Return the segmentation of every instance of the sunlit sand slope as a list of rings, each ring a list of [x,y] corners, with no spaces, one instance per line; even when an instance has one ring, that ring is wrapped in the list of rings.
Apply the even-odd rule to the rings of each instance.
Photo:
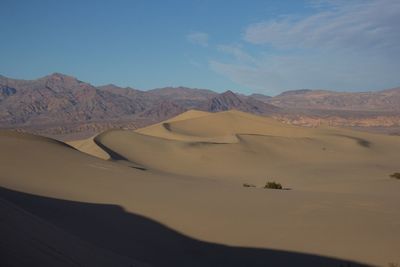
[[[241,183],[246,182],[262,185],[268,180],[276,180],[288,187],[306,190],[348,191],[348,184],[356,183],[354,190],[370,190],[370,185],[366,181],[374,182],[387,179],[388,175],[399,168],[399,160],[400,140],[398,136],[377,135],[335,128],[303,128],[286,125],[269,118],[260,117],[236,111],[229,111],[160,124],[135,131],[108,131],[96,137],[96,142],[113,151],[123,158],[141,165],[149,169],[188,176],[193,176]]]
[[[400,169],[398,153],[400,146],[400,137],[368,134],[333,128],[299,128],[281,124],[275,121],[233,111],[169,121],[167,127],[162,124],[135,132],[127,131],[108,131],[96,137],[94,142],[113,156],[115,160],[104,160],[88,155],[62,143],[46,138],[10,132],[0,132],[0,186],[20,192],[63,200],[118,206],[128,213],[142,215],[191,238],[219,244],[310,253],[384,266],[391,262],[400,262],[398,247],[400,236],[399,181],[387,176]],[[133,250],[155,236],[143,232],[138,241],[133,237],[134,246],[124,252],[133,259],[144,262],[163,255],[135,254]],[[275,180],[291,190],[270,190],[261,188],[267,180]],[[254,184],[255,188],[242,187],[243,182]],[[197,253],[182,254],[182,258],[191,255],[195,260]],[[76,216],[74,223],[78,225],[82,217]],[[321,266],[314,262],[309,262],[308,266]],[[180,247],[180,241],[175,241],[174,246]]]
[[[75,140],[67,142],[67,144],[83,152],[91,155],[105,160],[110,159],[110,156],[93,141],[94,137],[90,137],[90,138],[78,140]]]

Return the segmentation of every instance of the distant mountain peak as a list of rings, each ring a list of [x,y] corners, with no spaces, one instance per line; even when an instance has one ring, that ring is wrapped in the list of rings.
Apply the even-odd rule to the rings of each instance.
[[[67,75],[60,73],[55,72],[40,79],[38,80],[44,80],[49,82],[60,83],[75,83],[80,82],[78,79],[72,76]]]
[[[276,107],[250,97],[248,98],[240,96],[229,90],[216,96],[210,100],[208,106],[206,110],[214,112],[221,111],[225,111],[233,109],[242,111],[246,112],[250,112],[260,114],[267,114],[271,112],[274,112],[280,108]]]
[[[237,97],[237,95],[233,92],[234,91],[228,90],[224,92],[219,95],[226,96],[232,96]]]
[[[271,96],[259,93],[254,93],[250,95],[250,97],[254,97],[255,98],[259,97],[266,98],[273,98]]]
[[[235,93],[229,90],[226,91],[216,96],[215,98],[224,99],[227,101],[233,101],[240,102],[242,101],[240,97]]]
[[[122,89],[126,89],[121,87],[120,87],[114,84],[111,83],[109,84],[98,86],[97,87],[98,89],[105,90],[109,90]]]
[[[279,96],[283,96],[296,95],[300,95],[312,92],[314,91],[310,89],[299,89],[297,90],[291,90],[285,91],[278,95]]]
[[[76,79],[75,77],[61,73],[57,72],[55,72],[45,77],[52,78],[65,78],[63,79],[67,78],[72,79],[70,78],[75,79]]]
[[[211,110],[216,111],[224,110],[228,110],[232,108],[236,108],[241,105],[242,101],[236,94],[229,90],[218,95],[211,99]]]

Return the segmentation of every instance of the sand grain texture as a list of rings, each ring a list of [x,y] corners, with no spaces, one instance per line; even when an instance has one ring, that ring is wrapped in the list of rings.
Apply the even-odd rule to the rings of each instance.
[[[400,262],[397,246],[400,239],[399,181],[389,178],[389,174],[399,170],[400,137],[364,133],[336,128],[304,128],[285,125],[271,119],[234,111],[211,114],[203,112],[189,112],[169,121],[135,131],[113,130],[96,136],[89,147],[97,144],[96,151],[87,148],[86,153],[93,153],[94,157],[51,139],[6,131],[0,133],[0,184],[4,189],[0,196],[85,242],[119,256],[157,266],[185,266],[190,262],[195,266],[264,266],[268,260],[274,266],[293,266],[296,261],[299,266],[339,266],[347,261],[383,266],[391,262]],[[101,234],[107,232],[99,226],[97,235],[85,235],[85,226],[88,230],[92,219],[95,226],[103,223],[109,231],[133,246],[112,245],[118,241],[105,234],[102,241]],[[46,206],[69,207],[65,202],[81,203],[65,209],[68,219],[44,211]],[[261,188],[267,180],[275,180],[291,190],[270,190]],[[111,209],[118,222],[108,221],[100,210],[109,210],[109,205],[122,208],[117,212]],[[115,159],[105,160],[98,157],[99,149],[105,149]],[[135,229],[127,238],[119,234],[118,223],[121,229]],[[156,229],[161,233],[157,239],[148,229]],[[255,184],[257,188],[244,188],[243,183]],[[83,209],[82,215],[74,219],[72,215]],[[178,248],[169,252],[161,253],[168,247]],[[147,246],[158,241],[160,245]],[[97,215],[86,218],[92,212]]]

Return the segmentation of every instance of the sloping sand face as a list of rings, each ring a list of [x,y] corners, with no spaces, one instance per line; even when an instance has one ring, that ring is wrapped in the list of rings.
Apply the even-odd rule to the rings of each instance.
[[[106,160],[110,159],[110,155],[96,144],[94,141],[94,137],[91,137],[86,139],[76,140],[65,142],[69,145],[75,148],[80,151],[96,157],[102,159]]]
[[[173,120],[136,131],[108,131],[96,137],[93,142],[109,153],[115,160],[104,160],[88,155],[54,140],[30,135],[5,132],[0,132],[0,185],[11,190],[60,200],[119,206],[127,213],[145,216],[190,238],[214,243],[253,248],[272,249],[321,255],[382,266],[399,262],[398,243],[400,239],[400,208],[398,210],[400,182],[387,176],[399,169],[400,137],[376,135],[331,128],[302,128],[285,125],[269,119],[234,111],[214,114],[202,114],[193,118],[187,114],[177,120]],[[145,230],[131,237],[132,248],[112,246],[113,239],[104,237],[103,241],[84,235],[82,228],[89,220],[83,216],[60,218],[51,213],[40,213],[41,208],[25,206],[22,200],[19,204],[33,213],[37,212],[45,219],[89,242],[135,260],[162,265],[152,259],[165,257],[158,250],[136,253],[142,245],[158,239]],[[174,244],[166,242],[165,247],[192,246],[192,253],[182,248],[180,256],[189,262],[198,263],[200,257],[217,254],[218,248],[179,241],[183,238],[160,234]],[[274,180],[290,190],[271,190],[262,188],[266,181]],[[309,266],[340,266],[336,261],[325,265],[311,257],[300,265]],[[264,251],[274,265],[289,266],[295,262],[280,261]],[[256,266],[260,258],[247,255],[248,266]],[[202,265],[219,266],[214,257]],[[224,258],[234,258],[233,254],[244,255],[237,252],[225,254]],[[4,193],[4,197],[17,201],[12,194]],[[242,187],[243,183],[255,184],[252,188]],[[295,255],[288,253],[285,258],[297,259]],[[235,258],[238,267],[241,259]]]
[[[253,183],[261,187],[268,180],[275,180],[287,187],[305,190],[319,190],[347,192],[348,183],[358,183],[357,187],[349,191],[370,191],[370,185],[364,182],[387,179],[388,175],[396,170],[399,164],[398,153],[400,146],[399,138],[395,136],[376,135],[335,128],[301,128],[283,124],[271,119],[256,116],[237,111],[229,111],[182,120],[173,121],[153,126],[133,132],[125,131],[110,131],[96,137],[96,141],[130,161],[138,163],[149,169],[170,173],[240,183]]]

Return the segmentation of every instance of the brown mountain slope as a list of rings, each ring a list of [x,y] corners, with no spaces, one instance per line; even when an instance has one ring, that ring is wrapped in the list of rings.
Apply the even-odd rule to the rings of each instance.
[[[214,97],[208,101],[205,105],[203,109],[207,111],[212,112],[226,111],[232,109],[240,110],[246,112],[257,114],[264,114],[262,115],[271,114],[277,112],[280,110],[278,107],[263,102],[251,97],[241,97],[229,90],[225,92]]]
[[[207,100],[217,95],[218,94],[210,90],[205,89],[201,89],[182,87],[165,87],[163,88],[159,88],[147,91],[148,95],[149,95],[157,97],[161,97],[169,99],[180,100],[190,99],[191,100]]]
[[[338,92],[322,90],[302,90],[288,91],[271,98],[259,98],[261,100],[274,105],[287,108],[315,109],[342,110],[383,111],[400,111],[400,88],[395,88],[374,92]]]
[[[400,88],[375,92],[353,93],[346,93],[317,90],[299,90],[286,92],[274,97],[270,97],[258,94],[248,96],[234,93],[229,91],[220,94],[204,89],[194,89],[183,87],[168,87],[146,91],[142,91],[128,87],[124,88],[113,85],[108,85],[96,87],[70,76],[55,73],[36,80],[23,80],[11,79],[0,75],[0,128],[15,129],[69,139],[84,138],[111,128],[127,128],[134,129],[162,121],[190,109],[194,109],[212,112],[234,109],[261,115],[269,115],[291,124],[310,126],[325,124],[337,126],[355,127],[363,130],[376,131],[395,134],[400,133]]]
[[[271,109],[269,105],[257,100],[237,96],[232,92],[220,95],[209,90],[201,89],[193,89],[182,87],[170,87],[145,91],[111,85],[96,87],[70,76],[56,73],[36,80],[17,80],[0,76],[0,128],[16,128],[42,134],[67,134],[84,131],[89,136],[110,128],[119,128],[123,127],[134,128],[162,121],[192,108],[213,111],[227,110],[232,108],[259,114],[267,114]]]
[[[75,78],[56,73],[33,81],[24,81],[4,78],[0,79],[3,93],[0,108],[0,120],[2,126],[21,125],[36,125],[54,123],[91,122],[89,121],[120,119],[143,111],[146,107],[146,103],[139,101],[133,101],[133,99],[119,94],[97,89],[91,85],[80,81]]]
[[[275,116],[286,123],[305,126],[314,126],[324,124],[333,126],[350,127],[355,129],[392,134],[400,134],[400,88],[395,88],[373,92],[338,92],[322,90],[312,90],[304,89],[284,92],[277,96],[273,97],[268,97],[257,95],[257,99],[264,102],[278,106],[285,109],[286,113]]]

